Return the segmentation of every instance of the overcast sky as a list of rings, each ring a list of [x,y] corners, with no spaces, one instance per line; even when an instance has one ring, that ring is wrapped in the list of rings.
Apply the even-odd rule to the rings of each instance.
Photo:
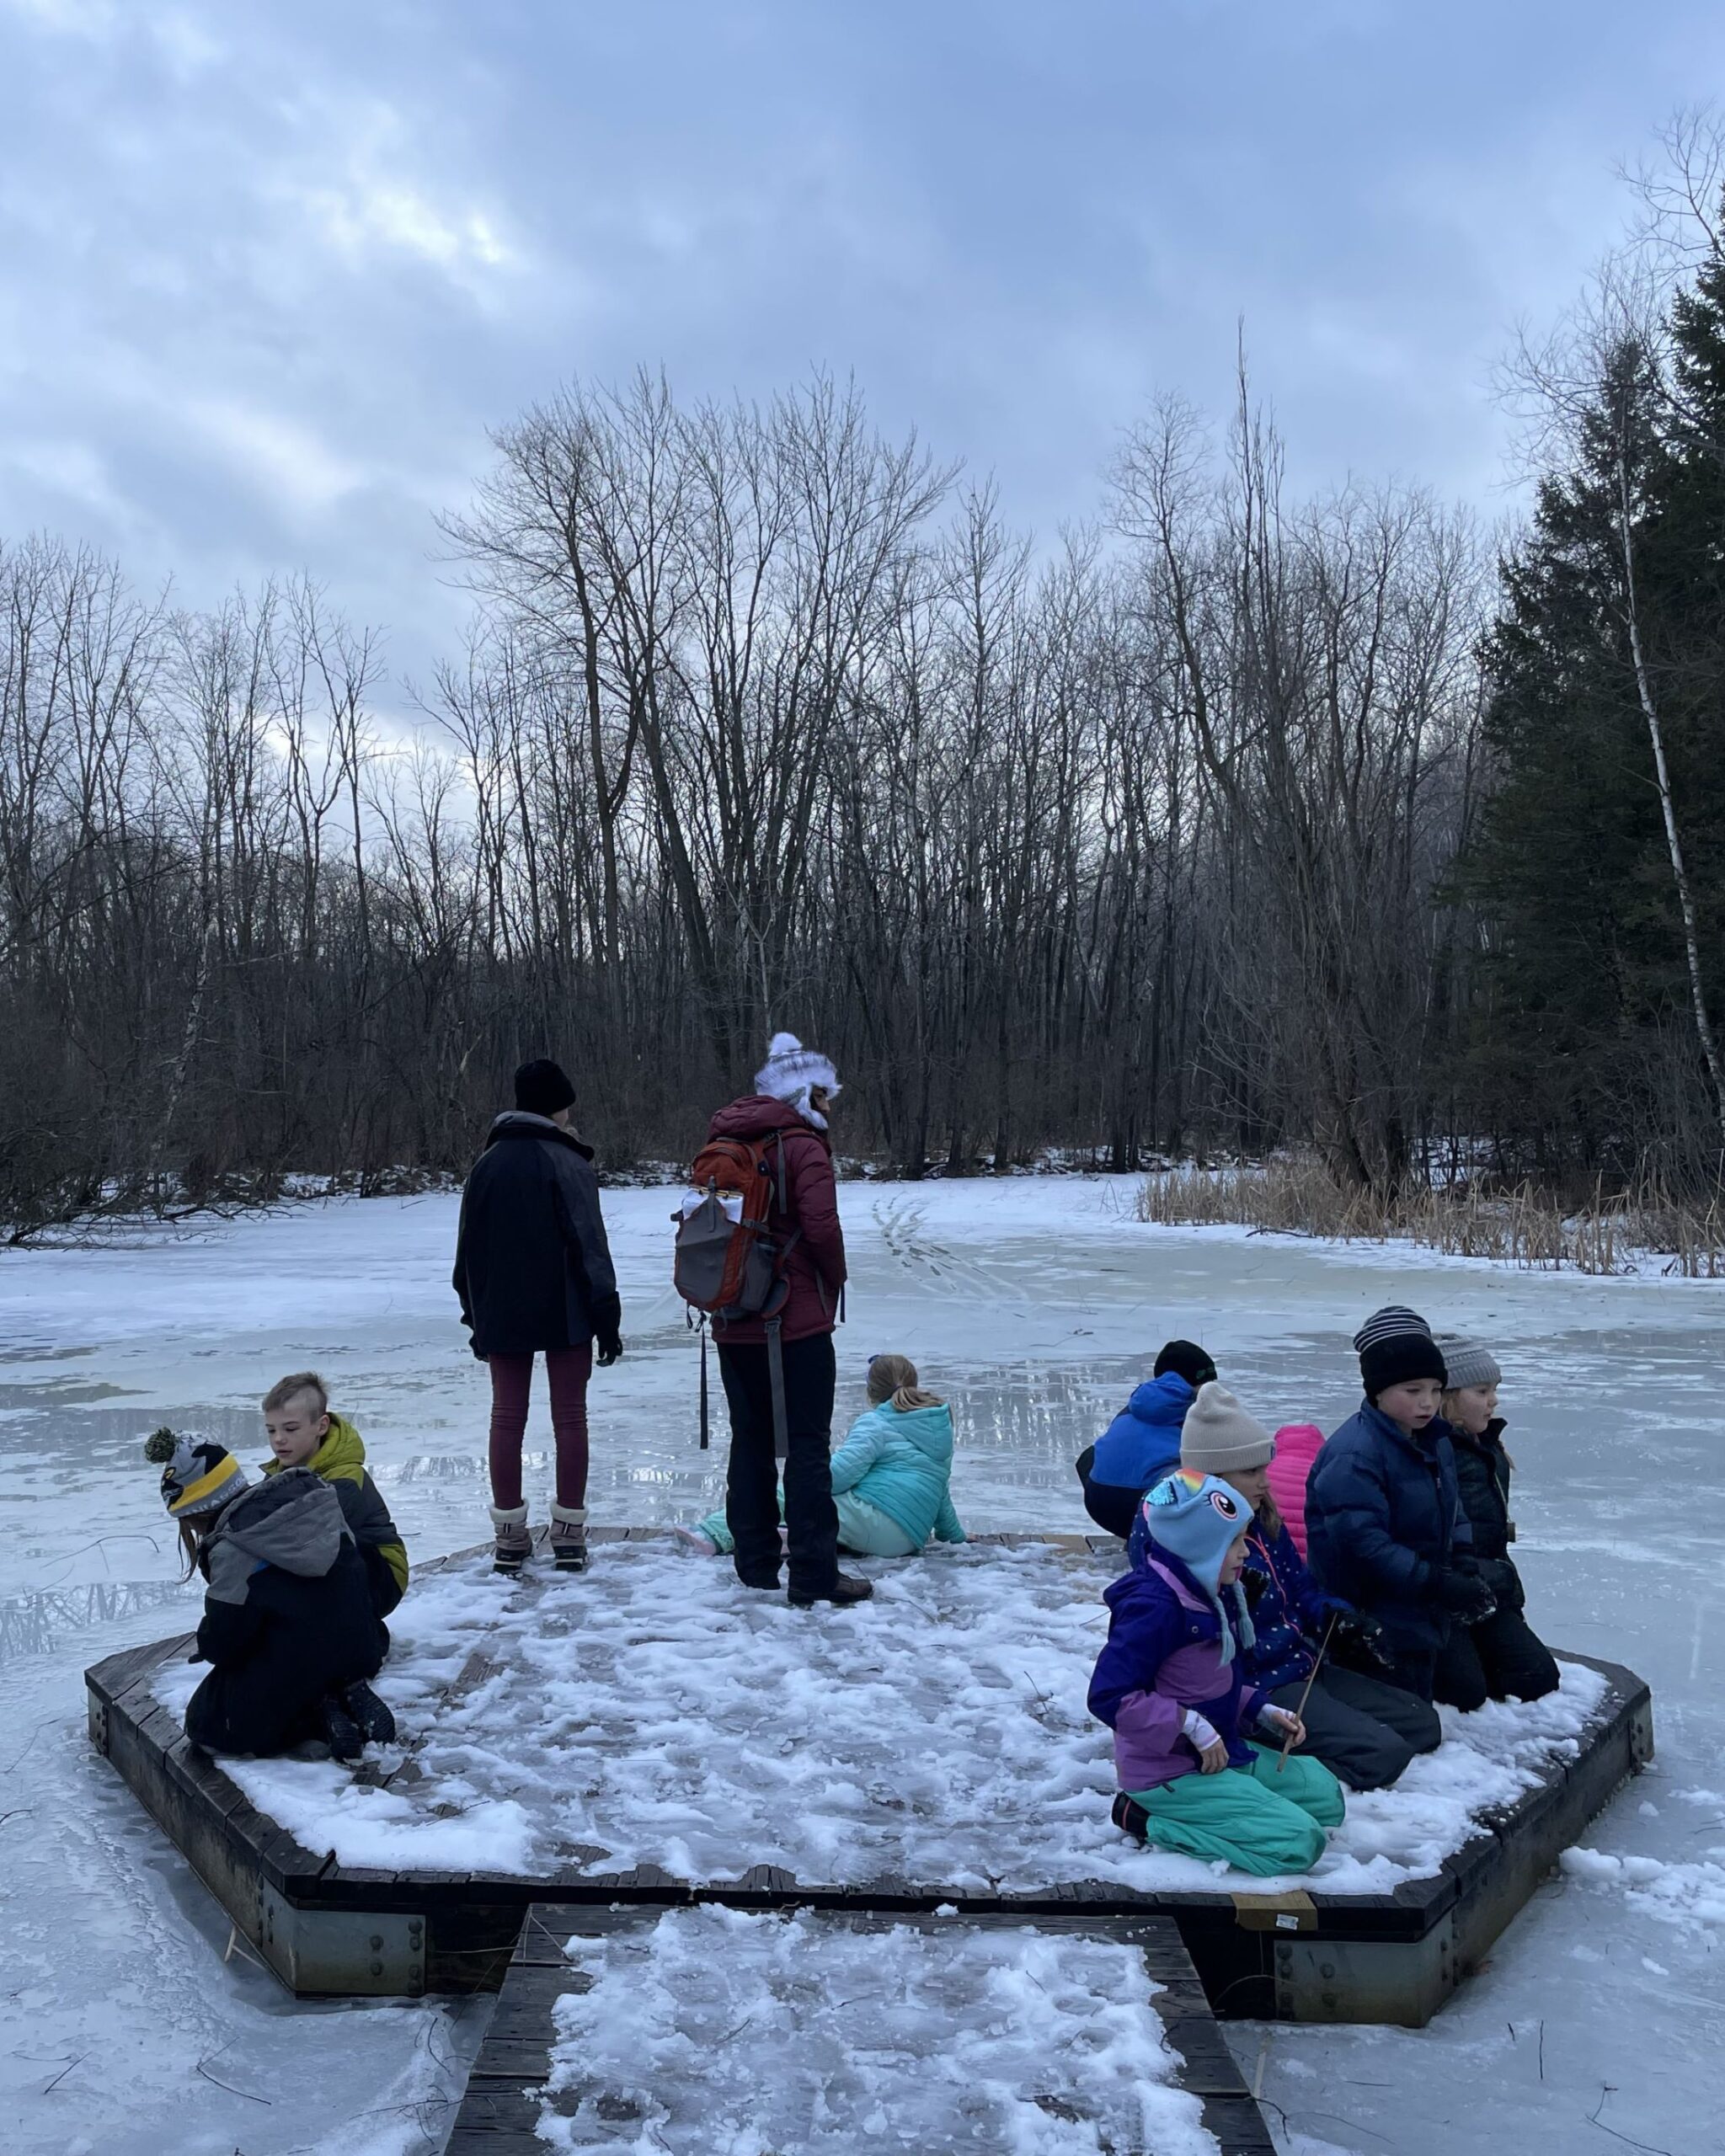
[[[1395,472],[1501,510],[1503,434],[1487,375],[1518,318],[1546,318],[1565,302],[1626,215],[1616,165],[1640,153],[1675,107],[1725,88],[1725,8],[1698,0],[0,0],[0,537],[42,527],[112,550],[147,586],[167,574],[200,602],[235,581],[305,566],[356,616],[389,626],[396,664],[417,670],[453,642],[458,603],[440,581],[432,510],[464,499],[494,426],[574,372],[605,381],[661,360],[684,393],[765,392],[818,366],[856,376],[879,420],[998,477],[1006,508],[1040,531],[1092,506],[1115,432],[1161,387],[1223,404],[1239,318],[1303,484]]]

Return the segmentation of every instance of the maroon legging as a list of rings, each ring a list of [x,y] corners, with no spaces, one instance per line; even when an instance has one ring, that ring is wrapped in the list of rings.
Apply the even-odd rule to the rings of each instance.
[[[584,1508],[590,1460],[585,1398],[592,1366],[591,1346],[545,1351],[556,1451],[556,1502],[568,1509]],[[489,1433],[489,1469],[494,1506],[503,1511],[522,1504],[522,1445],[528,1411],[534,1357],[531,1353],[492,1354],[487,1358],[491,1377],[493,1401]]]

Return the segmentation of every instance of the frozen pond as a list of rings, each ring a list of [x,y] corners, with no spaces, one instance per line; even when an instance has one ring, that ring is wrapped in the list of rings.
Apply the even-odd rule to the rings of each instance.
[[[1520,1275],[1413,1254],[1139,1226],[1127,1182],[1075,1179],[917,1187],[847,1184],[842,1196],[855,1259],[848,1326],[840,1337],[841,1415],[858,1403],[867,1354],[901,1348],[956,1408],[958,1511],[974,1527],[1084,1524],[1071,1464],[1169,1333],[1199,1338],[1264,1420],[1337,1422],[1357,1401],[1348,1337],[1370,1307],[1392,1297],[1493,1343],[1503,1364],[1530,1615],[1557,1644],[1629,1662],[1653,1684],[1660,1763],[1596,1825],[1589,1845],[1610,1856],[1546,1887],[1468,1991],[1425,2033],[1234,2029],[1247,2073],[1285,2117],[1290,2147],[1545,2152],[1615,2145],[1602,2127],[1674,2153],[1725,2109],[1717,2030],[1725,2004],[1725,1709],[1718,1689],[1725,1478],[1718,1403],[1725,1284]],[[318,1367],[365,1435],[380,1482],[415,1557],[440,1554],[484,1535],[485,1373],[467,1353],[447,1283],[454,1199],[332,1203],[197,1231],[77,1250],[0,1254],[0,1640],[8,1902],[0,2087],[18,2151],[431,2149],[478,2025],[473,2008],[295,2008],[243,1959],[219,1960],[227,1931],[83,1737],[82,1667],[190,1620],[139,1434],[161,1419],[204,1426],[259,1458],[258,1395],[289,1368]],[[624,1299],[627,1360],[594,1380],[595,1519],[641,1523],[693,1517],[716,1500],[724,1455],[697,1449],[696,1351],[669,1285],[670,1192],[606,1193]],[[529,1494],[542,1513],[549,1432],[540,1397],[530,1430]],[[299,2068],[307,2041],[318,2047],[313,2095]]]

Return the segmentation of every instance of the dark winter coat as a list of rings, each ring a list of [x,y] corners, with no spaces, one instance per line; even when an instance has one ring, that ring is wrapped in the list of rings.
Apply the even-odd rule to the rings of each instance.
[[[1236,1650],[1225,1665],[1221,1648],[1222,1615],[1181,1559],[1148,1540],[1134,1556],[1131,1571],[1103,1590],[1110,1614],[1109,1633],[1095,1666],[1087,1701],[1091,1713],[1114,1730],[1118,1785],[1132,1791],[1154,1788],[1199,1769],[1198,1748],[1183,1732],[1183,1715],[1192,1708],[1206,1718],[1226,1745],[1231,1766],[1250,1766],[1254,1755],[1244,1736],[1264,1703],[1264,1687],[1245,1676],[1239,1629],[1232,1625]]]
[[[1093,1481],[1126,1488],[1141,1495],[1179,1465],[1181,1425],[1196,1396],[1194,1388],[1176,1373],[1170,1372],[1140,1385],[1096,1444],[1089,1475]]]
[[[1445,1422],[1455,1457],[1461,1508],[1471,1529],[1474,1555],[1486,1583],[1501,1606],[1519,1611],[1525,1607],[1525,1596],[1516,1566],[1509,1554],[1515,1533],[1509,1513],[1511,1464],[1502,1442],[1504,1421],[1493,1417],[1483,1435],[1475,1436]]]
[[[512,1110],[497,1117],[463,1189],[453,1280],[476,1358],[585,1347],[599,1334],[620,1330],[620,1305],[589,1147],[548,1118]]]
[[[204,1614],[197,1632],[197,1655],[213,1666],[189,1704],[184,1724],[188,1737],[207,1750],[270,1755],[315,1733],[318,1703],[323,1694],[375,1674],[382,1664],[388,1637],[375,1615],[369,1578],[334,1487],[304,1468],[286,1469],[245,1491],[224,1509],[200,1551],[199,1562],[208,1582]]]
[[[847,1273],[845,1246],[838,1212],[835,1171],[829,1140],[785,1103],[764,1095],[739,1098],[711,1118],[709,1137],[752,1141],[782,1135],[786,1203],[781,1213],[777,1202],[777,1147],[768,1150],[776,1191],[771,1219],[775,1228],[796,1232],[787,1267],[788,1294],[781,1313],[781,1337],[787,1342],[834,1330]],[[766,1335],[761,1318],[713,1322],[714,1338],[728,1345],[764,1343]]]
[[[1331,1614],[1349,1606],[1320,1590],[1284,1523],[1272,1534],[1259,1518],[1249,1533],[1245,1571],[1265,1582],[1254,1600],[1247,1586],[1255,1642],[1245,1651],[1244,1667],[1247,1677],[1270,1694],[1290,1684],[1303,1684],[1316,1663],[1316,1643],[1321,1641]]]
[[[1436,1421],[1416,1438],[1368,1401],[1327,1441],[1314,1463],[1308,1482],[1306,1518],[1310,1566],[1319,1587],[1380,1620],[1391,1651],[1426,1651],[1443,1646],[1450,1621],[1435,1599],[1435,1576],[1450,1565],[1457,1548],[1471,1548],[1471,1534],[1460,1511],[1455,1462],[1445,1426]]]

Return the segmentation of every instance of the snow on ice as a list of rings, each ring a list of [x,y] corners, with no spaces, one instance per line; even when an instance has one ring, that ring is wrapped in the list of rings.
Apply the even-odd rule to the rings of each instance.
[[[396,1645],[377,1685],[396,1711],[412,1764],[386,1789],[357,1785],[328,1762],[296,1758],[227,1763],[249,1800],[319,1855],[399,1870],[468,1867],[542,1875],[569,1867],[609,1871],[651,1861],[690,1881],[734,1877],[756,1862],[782,1865],[808,1883],[853,1883],[890,1875],[970,1892],[1100,1878],[1151,1892],[1247,1884],[1225,1867],[1136,1846],[1111,1823],[1111,1739],[1084,1705],[1092,1665],[1106,1629],[1105,1564],[1048,1545],[936,1548],[921,1560],[874,1562],[875,1601],[844,1613],[804,1614],[740,1587],[729,1566],[655,1540],[600,1546],[589,1573],[505,1584],[478,1558],[421,1581],[391,1620]],[[1554,1758],[1572,1756],[1605,1681],[1586,1666],[1567,1663],[1558,1694],[1449,1718],[1444,1746],[1413,1764],[1394,1789],[1350,1797],[1348,1818],[1306,1883],[1331,1892],[1381,1892],[1438,1870],[1484,1809],[1514,1803]],[[173,1664],[156,1681],[157,1697],[179,1713],[200,1672]],[[495,1665],[471,1689],[451,1689],[477,1650]]]
[[[569,1940],[572,1989],[557,2003],[553,2067],[539,2132],[552,2149],[606,2148],[665,2156],[774,2156],[774,2152],[982,2150],[994,2156],[1095,2156],[1120,2146],[1154,2149],[1159,2156],[1214,2156],[1218,2144],[1200,2123],[1200,2100],[1169,2084],[1178,2063],[1166,2044],[1141,1954],[1124,1945],[1061,1935],[943,1928],[934,1938],[905,1924],[866,1933],[806,1916],[757,1915],[711,1907],[668,1913],[635,1935]]]

